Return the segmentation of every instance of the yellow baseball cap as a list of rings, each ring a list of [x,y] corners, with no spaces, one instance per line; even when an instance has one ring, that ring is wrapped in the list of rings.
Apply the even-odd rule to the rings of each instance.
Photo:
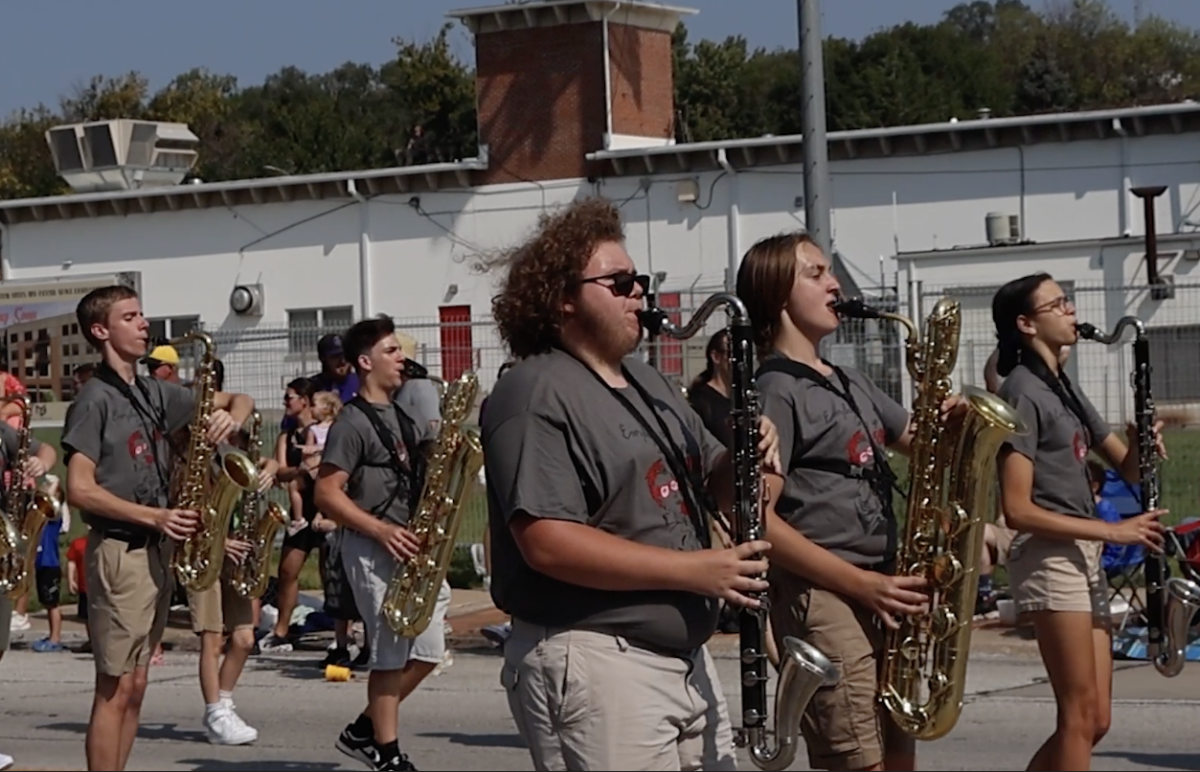
[[[148,364],[152,362],[177,365],[181,362],[177,351],[173,346],[165,345],[161,345],[155,347],[152,351],[143,358],[142,362]]]

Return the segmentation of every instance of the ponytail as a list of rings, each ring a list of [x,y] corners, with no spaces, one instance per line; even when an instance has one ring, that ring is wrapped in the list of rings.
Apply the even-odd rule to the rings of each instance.
[[[1021,361],[1021,354],[1024,344],[1019,332],[1015,328],[1010,332],[1000,335],[997,348],[998,352],[996,367],[997,374],[1001,377],[1007,377],[1011,372]]]

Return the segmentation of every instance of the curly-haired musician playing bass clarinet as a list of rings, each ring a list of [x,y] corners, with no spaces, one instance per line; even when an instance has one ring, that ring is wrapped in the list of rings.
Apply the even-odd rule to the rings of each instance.
[[[626,250],[619,212],[610,202],[590,198],[543,219],[536,235],[509,255],[508,271],[492,309],[501,335],[518,362],[490,393],[483,431],[492,549],[492,594],[497,606],[514,617],[501,676],[513,718],[538,770],[735,769],[732,729],[718,676],[705,644],[718,625],[718,597],[745,605],[745,592],[765,590],[765,581],[749,578],[765,569],[765,561],[747,559],[768,545],[758,540],[727,549],[711,549],[705,502],[705,478],[732,475],[723,446],[710,434],[675,385],[632,355],[642,337],[639,316],[649,277],[638,274]],[[775,429],[764,419],[760,451],[775,464]]]
[[[1061,368],[1060,350],[1077,342],[1075,304],[1049,274],[1041,273],[1018,278],[999,288],[993,300],[993,316],[999,342],[997,373],[1005,379],[998,393],[1015,408],[1030,430],[1027,435],[1011,437],[999,455],[1002,504],[1008,526],[1019,532],[1009,549],[1008,568],[1013,595],[1020,611],[1030,616],[1058,706],[1057,729],[1036,754],[1028,770],[1089,770],[1093,747],[1107,732],[1111,718],[1112,646],[1106,577],[1100,560],[1104,543],[1139,544],[1158,550],[1163,542],[1162,510],[1151,511],[1115,524],[1098,520],[1086,463],[1090,449],[1105,457],[1128,481],[1139,481],[1137,443],[1123,443]]]
[[[200,519],[197,511],[169,509],[168,488],[172,452],[168,437],[187,426],[194,416],[195,396],[191,390],[166,381],[136,375],[136,362],[146,354],[149,327],[136,292],[126,286],[114,285],[93,290],[79,302],[76,314],[85,339],[101,352],[102,363],[68,409],[61,442],[67,462],[67,502],[80,509],[90,529],[86,551],[89,623],[97,675],[94,701],[85,743],[89,770],[124,770],[138,729],[150,658],[165,629],[174,581],[170,565],[175,542],[193,534]],[[248,417],[255,406],[250,396],[215,391],[207,435],[212,442],[224,442]]]

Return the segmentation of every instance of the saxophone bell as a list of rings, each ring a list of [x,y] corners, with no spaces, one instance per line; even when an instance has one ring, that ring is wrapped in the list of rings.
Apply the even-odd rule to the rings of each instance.
[[[43,530],[48,523],[58,519],[62,494],[61,487],[53,493],[42,484],[31,488],[24,485],[24,470],[28,457],[31,438],[32,403],[26,395],[14,395],[0,400],[0,404],[18,402],[22,409],[22,423],[18,433],[18,439],[11,479],[0,514],[0,593],[14,600],[30,591],[35,572],[35,561]]]
[[[1187,660],[1188,639],[1192,621],[1200,608],[1200,585],[1189,579],[1174,577],[1167,579],[1165,586],[1164,641],[1159,653],[1154,659],[1154,665],[1161,674],[1167,677],[1175,677],[1181,673]]]
[[[266,501],[257,488],[257,472],[261,459],[262,442],[261,438],[262,414],[255,409],[251,416],[247,442],[247,454],[255,470],[255,488],[244,495],[241,509],[242,515],[232,538],[250,544],[250,552],[243,561],[232,568],[231,585],[239,596],[249,599],[261,598],[269,584],[270,561],[276,536],[280,528],[284,526],[287,519],[281,507],[275,502]]]

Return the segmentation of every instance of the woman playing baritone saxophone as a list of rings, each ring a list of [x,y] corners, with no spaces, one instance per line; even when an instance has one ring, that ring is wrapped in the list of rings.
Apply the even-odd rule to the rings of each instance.
[[[780,451],[787,475],[766,474],[769,497],[766,532],[771,535],[770,574],[771,624],[777,647],[785,636],[799,637],[822,651],[841,671],[838,685],[818,690],[800,721],[812,768],[831,770],[914,770],[915,743],[884,716],[878,702],[878,673],[884,641],[883,625],[896,628],[895,616],[923,612],[927,607],[923,577],[893,577],[896,526],[891,504],[891,480],[883,455],[885,446],[908,454],[912,440],[908,412],[855,368],[835,368],[817,355],[820,341],[837,330],[840,320],[831,305],[839,299],[839,286],[826,256],[806,234],[788,233],[764,239],[748,250],[738,274],[738,293],[747,306],[763,363],[757,378],[764,414],[778,427]],[[776,368],[800,366],[806,377]],[[960,401],[952,396],[942,407],[946,412]]]
[[[1100,559],[1104,542],[1161,548],[1164,531],[1158,519],[1166,510],[1157,510],[1114,524],[1097,519],[1086,463],[1089,448],[1107,459],[1127,480],[1138,482],[1137,443],[1123,443],[1061,369],[1059,351],[1077,341],[1075,305],[1047,273],[1018,278],[1001,287],[993,301],[993,316],[999,340],[998,373],[1005,379],[998,393],[1016,409],[1030,431],[1005,443],[998,458],[1002,503],[1008,526],[1018,531],[1007,558],[1010,581],[1018,610],[1031,618],[1057,703],[1057,729],[1030,760],[1029,770],[1089,770],[1093,747],[1108,732],[1111,716],[1111,636],[1107,586]]]

